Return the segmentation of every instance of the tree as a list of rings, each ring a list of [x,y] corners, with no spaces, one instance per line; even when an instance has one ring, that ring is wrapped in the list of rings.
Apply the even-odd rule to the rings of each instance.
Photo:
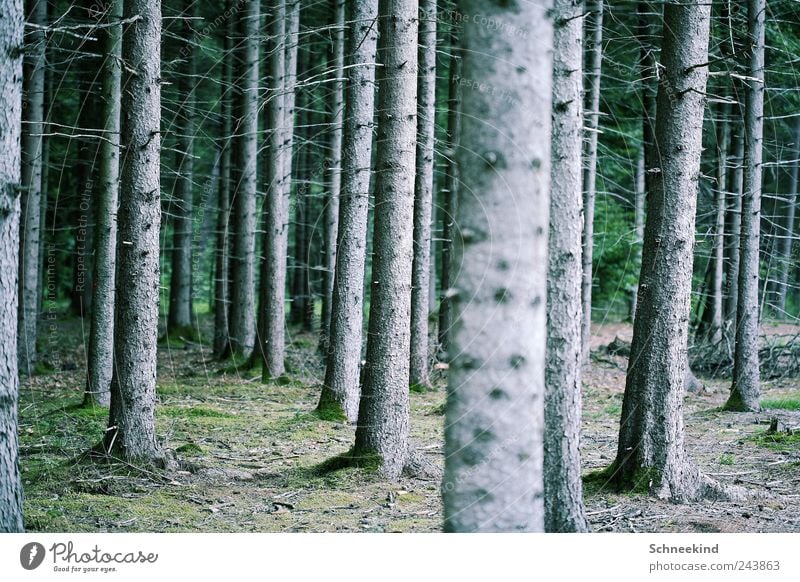
[[[759,247],[761,212],[763,119],[764,101],[764,52],[766,0],[748,0],[748,27],[751,43],[747,79],[743,80],[745,87],[745,120],[744,181],[741,220],[741,242],[737,310],[736,340],[735,344],[733,382],[730,396],[724,407],[729,410],[759,410],[760,383],[758,345],[760,311],[759,306]]]
[[[709,339],[715,344],[722,340],[723,318],[724,251],[725,221],[727,181],[727,161],[729,142],[729,125],[726,118],[728,110],[727,104],[723,103],[718,106],[719,117],[716,135],[717,170],[715,196],[715,215],[713,253],[712,262],[713,266]]]
[[[235,165],[231,228],[232,232],[232,245],[230,265],[231,277],[230,310],[229,323],[231,352],[248,358],[252,351],[255,339],[255,244],[257,173],[259,85],[259,44],[260,10],[259,2],[246,2],[240,13],[238,43],[240,47],[238,58],[237,85],[235,116],[234,139],[238,142],[235,147]]]
[[[352,423],[358,418],[359,387],[359,371],[361,358],[364,284],[369,203],[369,190],[373,132],[375,67],[378,32],[378,0],[350,3],[346,19],[349,30],[347,52],[347,67],[341,180],[338,249],[331,307],[330,345],[326,360],[325,378],[318,409],[324,417],[346,417]]]
[[[410,381],[412,386],[425,390],[431,387],[429,372],[429,301],[431,270],[430,259],[432,210],[433,206],[434,148],[436,77],[437,0],[421,0],[420,9],[418,99],[418,116],[414,218],[414,252],[412,272]]]
[[[413,457],[409,442],[409,377],[411,280],[413,236],[414,176],[408,169],[414,167],[417,114],[416,89],[417,70],[418,0],[381,0],[378,11],[382,25],[378,55],[382,65],[379,83],[379,112],[376,163],[376,207],[373,243],[374,251],[367,351],[353,457],[357,459],[375,459],[385,477],[395,480],[404,469],[410,469]]]
[[[330,94],[330,105],[331,124],[329,132],[328,154],[325,163],[326,173],[325,177],[326,193],[323,222],[325,262],[323,274],[322,312],[320,330],[320,349],[324,355],[328,353],[330,341],[330,328],[333,291],[336,263],[341,180],[343,123],[344,107],[344,85],[342,81],[344,60],[345,4],[344,0],[331,0],[334,20],[332,55],[330,66],[334,77],[333,88]]]
[[[552,3],[546,0],[517,3],[490,3],[468,0],[461,5],[465,14],[481,13],[497,25],[496,31],[487,31],[470,19],[464,25],[463,78],[482,80],[492,91],[466,90],[463,97],[463,123],[458,158],[463,183],[470,186],[460,190],[457,213],[461,236],[456,242],[453,264],[460,266],[453,285],[455,318],[445,428],[445,474],[443,488],[445,531],[542,531],[544,526],[543,456],[546,314],[547,233],[550,180],[550,153],[552,52],[552,25],[547,15]]]
[[[19,267],[19,295],[20,299],[18,335],[19,365],[23,374],[29,375],[33,373],[37,358],[37,332],[39,297],[39,246],[41,242],[40,214],[41,209],[42,159],[42,137],[44,126],[45,36],[44,29],[47,19],[47,3],[42,1],[28,2],[28,21],[33,27],[27,38],[24,62],[23,95],[24,101],[21,145],[22,151],[21,188],[22,186]]]
[[[687,460],[684,448],[683,412],[682,405],[687,368],[687,351],[696,203],[700,166],[704,104],[707,76],[710,6],[683,0],[665,5],[655,135],[660,169],[649,192],[638,300],[624,395],[617,457],[611,469],[613,478],[619,488],[648,488],[657,496],[678,501],[697,499],[714,491],[712,482]]]
[[[596,192],[596,177],[601,75],[602,55],[603,0],[591,0],[588,5],[589,15],[586,21],[586,38],[591,32],[591,44],[587,50],[586,59],[585,125],[588,133],[584,143],[584,166],[583,181],[584,205],[582,295],[583,301],[582,352],[582,362],[588,362],[590,353],[589,344],[591,335],[594,215]]]
[[[732,170],[728,182],[730,186],[729,199],[726,211],[725,239],[725,278],[724,327],[727,332],[735,335],[737,320],[737,308],[739,293],[738,289],[740,258],[741,232],[742,201],[744,166],[744,140],[740,129],[731,136],[731,145],[732,157],[731,162]]]
[[[110,386],[112,373],[114,341],[114,300],[117,234],[117,210],[119,187],[120,150],[119,146],[121,86],[122,68],[120,64],[122,35],[121,25],[113,25],[122,19],[122,0],[113,0],[108,6],[104,21],[107,26],[99,31],[102,39],[103,68],[101,93],[103,106],[102,115],[104,138],[100,143],[99,182],[100,188],[95,209],[95,241],[93,305],[87,363],[88,368],[85,403],[108,406],[110,402]]]
[[[583,128],[582,93],[582,26],[583,2],[574,0],[556,0],[554,9],[552,138],[549,241],[547,287],[547,340],[545,406],[544,464],[545,528],[551,532],[586,532],[588,528],[582,500],[582,485],[579,447],[581,406],[581,295],[582,173],[582,132]]]
[[[112,376],[110,414],[104,444],[106,452],[120,454],[123,458],[147,464],[161,462],[163,458],[155,439],[156,364],[159,292],[160,173],[161,68],[160,63],[161,35],[161,4],[159,0],[131,0],[124,3],[124,20],[137,19],[124,30],[122,60],[125,64],[121,108],[123,112],[120,143],[123,150],[119,199],[117,261],[117,280],[123,282],[116,289],[114,372]]]
[[[196,97],[193,90],[197,82],[195,77],[196,67],[195,47],[197,42],[193,21],[189,20],[196,9],[194,0],[183,0],[183,18],[180,23],[179,34],[182,44],[178,57],[182,62],[177,81],[179,104],[177,118],[176,201],[173,228],[169,306],[167,321],[168,334],[194,336],[192,329],[192,271],[193,261],[192,257],[193,207],[193,200],[195,124],[195,109],[193,101]]]
[[[20,171],[21,157],[20,146],[22,107],[23,43],[24,16],[22,0],[0,0],[0,74],[0,185],[0,532],[23,532],[22,489],[18,457],[18,426],[17,422],[19,383],[17,357],[18,286],[21,176]]]

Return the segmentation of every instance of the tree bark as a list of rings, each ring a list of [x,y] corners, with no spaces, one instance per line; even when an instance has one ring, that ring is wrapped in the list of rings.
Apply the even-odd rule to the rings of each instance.
[[[646,195],[645,176],[645,149],[644,146],[638,152],[635,176],[634,205],[634,231],[636,239],[636,267],[641,269],[642,248],[644,228]],[[638,284],[633,286],[631,293],[631,308],[629,316],[630,321],[633,322],[638,301]]]
[[[161,39],[161,4],[159,0],[131,0],[124,3],[123,19],[139,18],[126,27],[123,36],[123,62],[128,64],[124,71],[122,102],[121,146],[125,152],[122,158],[118,222],[117,280],[125,283],[116,287],[115,351],[109,423],[105,438],[105,450],[132,461],[150,464],[163,459],[155,438],[155,417],[159,283],[159,235],[161,223],[160,201]]]
[[[328,152],[325,163],[325,179],[326,189],[323,221],[324,233],[324,258],[325,262],[322,274],[323,291],[319,349],[324,354],[328,353],[330,342],[330,328],[333,290],[337,255],[337,247],[342,161],[342,135],[344,108],[343,100],[344,96],[343,72],[344,56],[345,4],[344,0],[332,0],[334,23],[332,57],[329,62],[335,79],[330,96],[330,126]]]
[[[177,117],[177,140],[176,179],[177,201],[173,226],[170,291],[167,324],[167,332],[193,337],[192,320],[193,311],[192,307],[193,203],[193,179],[195,128],[194,116],[195,106],[193,102],[196,97],[192,89],[196,86],[195,71],[195,41],[194,22],[183,19],[180,25],[179,36],[183,42],[178,57],[185,61],[185,66],[181,66],[177,83],[179,106]],[[188,18],[194,14],[194,0],[183,0],[183,17]]]
[[[19,266],[19,308],[18,337],[19,365],[22,375],[33,375],[37,358],[37,333],[39,294],[39,246],[41,242],[40,216],[41,208],[42,154],[42,141],[44,114],[45,44],[45,34],[42,29],[47,23],[47,2],[30,0],[27,4],[27,22],[35,26],[28,35],[23,68],[23,119],[21,143],[22,154],[21,167],[21,187],[22,185]]]
[[[410,384],[417,389],[427,390],[431,388],[429,365],[429,312],[428,308],[431,276],[430,266],[431,222],[433,202],[434,146],[435,112],[437,16],[437,0],[422,0],[420,8],[418,99],[418,115],[414,220],[414,248],[412,274]]]
[[[734,336],[737,322],[738,288],[741,234],[741,223],[744,164],[744,139],[740,131],[732,135],[733,164],[731,179],[727,181],[730,185],[729,200],[726,212],[725,260],[726,264],[725,283],[724,328],[727,334]]]
[[[395,480],[411,461],[409,438],[409,376],[411,280],[413,239],[414,174],[408,170],[414,167],[417,120],[416,82],[417,74],[418,0],[380,0],[379,11],[382,26],[378,55],[382,65],[379,86],[380,99],[376,164],[376,207],[373,243],[374,250],[367,350],[364,376],[353,455],[357,458],[376,458],[382,475]]]
[[[783,318],[787,315],[786,307],[788,276],[792,263],[792,249],[795,232],[795,222],[798,191],[798,173],[800,169],[800,142],[800,117],[796,119],[794,145],[794,162],[791,169],[789,190],[786,200],[785,222],[778,247],[778,271],[777,280],[775,285],[773,310],[779,318]]]
[[[726,197],[727,185],[727,156],[729,144],[729,125],[727,119],[728,107],[723,103],[718,108],[719,119],[717,123],[716,139],[717,151],[717,180],[715,196],[716,209],[712,260],[713,264],[711,292],[711,304],[710,327],[708,337],[713,344],[719,343],[722,339],[723,319],[724,250]]]
[[[342,159],[341,196],[339,211],[339,240],[331,308],[330,347],[327,355],[325,379],[318,409],[324,417],[343,417],[352,423],[358,419],[359,383],[359,372],[361,357],[365,272],[373,130],[376,49],[378,34],[378,0],[370,0],[351,4],[346,15],[349,29],[347,52],[347,72]]]
[[[470,0],[461,4],[465,14],[483,13],[504,30],[515,30],[524,25],[524,42],[516,35],[490,33],[469,19],[464,26],[464,79],[479,79],[493,91],[468,90],[464,91],[462,140],[458,152],[459,168],[468,187],[460,190],[457,213],[461,236],[455,243],[453,265],[460,265],[452,290],[455,312],[445,432],[444,529],[451,532],[542,531],[544,527],[543,452],[546,331],[547,240],[550,176],[552,45],[551,1],[545,0],[516,3],[488,3]]]
[[[583,201],[584,207],[584,222],[582,242],[583,250],[582,293],[583,308],[582,341],[582,362],[589,363],[589,343],[591,335],[592,311],[592,295],[594,212],[596,193],[596,174],[602,55],[603,0],[591,0],[586,7],[590,14],[586,20],[586,38],[592,40],[586,54],[585,95],[585,125],[588,133],[584,143]]]
[[[260,6],[258,2],[247,2],[241,11],[239,18],[240,70],[237,76],[241,80],[237,96],[237,125],[235,129],[236,148],[236,167],[232,205],[233,217],[231,227],[233,231],[231,262],[230,344],[232,352],[247,359],[252,352],[255,340],[255,244],[258,139]]]
[[[583,0],[555,0],[554,18],[550,211],[547,286],[547,331],[544,456],[545,528],[547,532],[587,532],[588,528],[583,502],[580,454],[581,382],[581,297],[582,171],[583,111],[582,102],[582,48],[583,34],[581,16],[585,8]]]
[[[747,79],[743,81],[745,85],[745,120],[744,185],[742,201],[741,245],[738,290],[736,337],[734,360],[733,382],[730,396],[724,407],[729,410],[759,410],[760,384],[758,345],[759,327],[759,249],[761,208],[764,87],[764,52],[766,0],[748,0],[748,27],[751,45]]]
[[[22,108],[23,46],[24,13],[22,0],[0,0],[0,114],[0,187],[0,532],[24,532],[22,505],[22,485],[19,466],[18,435],[18,404],[19,386],[17,340],[18,310],[18,282],[20,251],[20,227],[21,153],[20,149]]]
[[[709,482],[686,457],[684,448],[683,401],[687,367],[687,352],[696,204],[700,168],[703,116],[707,76],[710,6],[683,0],[665,5],[656,124],[656,149],[661,160],[649,191],[639,296],[623,402],[617,457],[613,466],[613,479],[619,488],[648,489],[657,496],[675,501],[686,501],[707,494]]]
[[[114,319],[117,230],[117,210],[119,190],[120,160],[120,113],[122,68],[120,62],[122,51],[122,25],[116,25],[101,29],[103,64],[101,93],[103,106],[102,118],[104,138],[100,143],[99,193],[95,209],[96,213],[93,304],[88,355],[88,371],[84,403],[109,407],[114,348]],[[122,20],[122,0],[113,0],[108,6],[104,20],[109,26]]]

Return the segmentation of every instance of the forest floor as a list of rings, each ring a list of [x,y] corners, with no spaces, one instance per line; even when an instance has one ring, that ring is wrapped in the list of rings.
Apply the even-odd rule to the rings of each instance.
[[[100,440],[106,425],[107,410],[81,408],[84,381],[84,328],[79,320],[62,319],[50,333],[45,357],[58,369],[22,381],[20,404],[21,463],[25,492],[25,523],[30,531],[71,532],[321,532],[329,531],[406,532],[440,531],[443,517],[438,481],[404,478],[392,484],[363,469],[346,469],[327,474],[318,468],[322,462],[348,450],[354,438],[354,427],[321,420],[314,415],[322,369],[315,352],[316,338],[293,333],[289,351],[291,382],[262,385],[259,372],[213,361],[206,346],[176,340],[159,347],[157,431],[164,447],[176,452],[180,468],[169,472],[155,472],[120,462],[89,462],[81,455]],[[593,482],[586,485],[586,508],[593,531],[642,532],[800,532],[800,434],[767,436],[768,421],[777,415],[789,427],[800,427],[800,379],[764,382],[763,404],[770,408],[759,414],[719,412],[727,396],[729,381],[704,381],[710,391],[687,395],[685,410],[688,455],[709,475],[725,483],[735,483],[768,496],[743,502],[705,502],[677,505],[642,494],[617,494]],[[626,366],[625,358],[602,356],[585,372],[582,453],[585,473],[608,467],[615,454]],[[443,464],[443,429],[444,377],[437,392],[411,394],[411,433],[416,448],[437,464]],[[592,343],[595,349],[618,337],[630,340],[631,327],[625,323],[596,326]],[[799,333],[800,327],[766,325],[765,334]]]

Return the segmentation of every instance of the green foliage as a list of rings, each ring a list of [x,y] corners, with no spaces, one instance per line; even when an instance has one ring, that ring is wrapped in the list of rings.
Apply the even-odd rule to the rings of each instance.
[[[800,398],[793,398],[785,397],[787,398],[769,399],[762,400],[761,404],[762,408],[767,409],[800,410]]]

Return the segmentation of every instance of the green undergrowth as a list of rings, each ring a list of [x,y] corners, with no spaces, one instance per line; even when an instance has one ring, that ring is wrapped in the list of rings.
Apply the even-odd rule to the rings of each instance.
[[[785,397],[783,398],[765,399],[761,401],[762,408],[767,409],[799,410],[800,410],[800,398]]]
[[[753,435],[750,439],[760,446],[779,452],[796,452],[800,451],[800,433],[796,432],[792,433],[782,432],[771,433],[766,431]]]

